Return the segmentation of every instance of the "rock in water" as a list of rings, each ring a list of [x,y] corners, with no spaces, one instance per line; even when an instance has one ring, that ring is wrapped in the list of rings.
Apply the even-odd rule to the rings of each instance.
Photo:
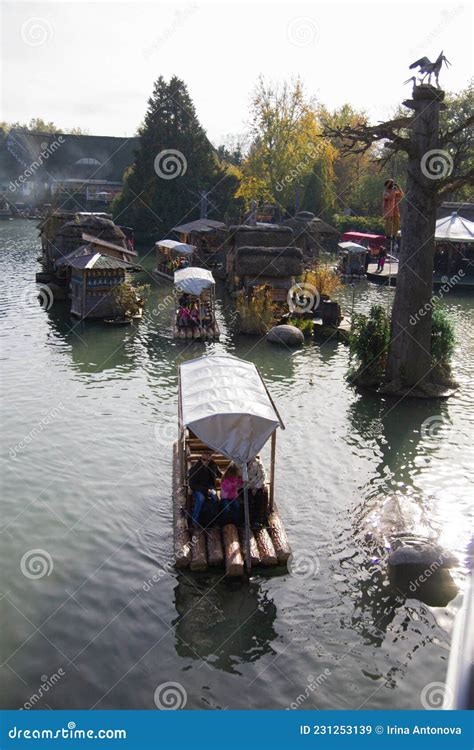
[[[273,327],[267,334],[266,338],[270,343],[284,345],[291,347],[297,347],[304,343],[304,333],[298,328],[291,325],[281,325]]]

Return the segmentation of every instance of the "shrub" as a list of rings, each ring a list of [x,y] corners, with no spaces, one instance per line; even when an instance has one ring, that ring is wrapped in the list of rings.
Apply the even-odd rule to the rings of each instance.
[[[385,234],[384,222],[381,216],[348,216],[337,214],[333,216],[331,224],[342,233],[350,231],[357,231],[371,233]]]
[[[432,320],[431,341],[430,350],[433,363],[444,367],[448,366],[454,352],[455,342],[454,326],[447,314],[443,309],[435,305],[432,312]]]
[[[253,289],[250,295],[243,290],[238,295],[236,301],[236,305],[239,321],[239,328],[240,332],[253,335],[265,335],[275,323],[276,308],[272,300],[272,295],[270,286],[266,285],[261,285]]]
[[[373,305],[368,316],[361,314],[356,314],[353,318],[350,339],[350,352],[357,358],[358,368],[350,373],[351,378],[358,382],[374,385],[380,383],[384,378],[390,337],[390,320],[384,308],[380,305]]]
[[[149,285],[133,286],[127,283],[123,283],[114,287],[111,294],[116,311],[117,317],[132,317],[138,314],[143,305],[144,298],[149,291]]]
[[[289,317],[285,322],[296,327],[303,332],[305,338],[311,337],[313,333],[313,328],[314,324],[312,319],[307,319],[296,316],[294,317]]]
[[[341,281],[339,275],[334,272],[328,265],[319,265],[308,270],[302,275],[300,283],[308,285],[308,287],[313,287],[321,295],[326,295],[330,297],[333,292],[341,286]]]

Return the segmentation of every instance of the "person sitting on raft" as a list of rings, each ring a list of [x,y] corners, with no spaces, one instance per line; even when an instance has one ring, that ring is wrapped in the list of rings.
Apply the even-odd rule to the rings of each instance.
[[[249,507],[250,521],[251,525],[264,525],[267,513],[267,497],[266,484],[267,480],[265,468],[258,453],[248,464],[248,473]]]
[[[242,488],[243,484],[238,467],[232,462],[227,469],[221,481],[221,497],[224,512],[223,519],[226,523],[233,523],[239,526],[240,518],[240,514],[241,506],[239,498],[239,490]]]
[[[194,327],[199,327],[200,325],[200,314],[198,304],[194,303],[191,308],[190,313],[190,324]]]
[[[184,305],[180,305],[177,312],[177,320],[178,326],[182,327],[186,327],[190,325],[190,312],[188,308]]]
[[[222,472],[217,465],[212,459],[212,454],[210,450],[204,450],[201,455],[201,458],[192,464],[189,473],[189,485],[192,491],[193,497],[193,501],[192,522],[196,527],[199,523],[205,502],[211,505],[215,512],[217,508],[216,480],[222,476]]]
[[[203,327],[208,328],[210,328],[213,324],[213,316],[210,307],[207,305],[204,309],[202,319],[202,323]]]

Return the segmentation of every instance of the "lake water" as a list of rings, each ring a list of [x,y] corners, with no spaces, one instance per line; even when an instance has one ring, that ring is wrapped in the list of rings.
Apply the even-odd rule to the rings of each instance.
[[[132,327],[110,329],[100,322],[77,323],[60,303],[48,311],[39,306],[34,278],[40,249],[34,222],[13,221],[0,224],[2,276],[2,420],[3,428],[0,571],[0,607],[2,613],[0,707],[17,709],[32,700],[36,708],[155,709],[155,689],[172,681],[189,709],[306,708],[422,708],[421,693],[427,684],[445,680],[453,618],[461,602],[465,576],[465,551],[471,527],[470,485],[472,474],[474,314],[471,297],[453,292],[443,303],[453,316],[459,336],[453,365],[461,389],[448,402],[364,398],[344,382],[350,354],[342,343],[309,344],[293,353],[233,332],[232,309],[220,304],[224,334],[219,344],[174,344],[170,331],[170,286],[153,284],[144,319]],[[307,562],[307,575],[253,575],[250,582],[232,585],[215,575],[196,577],[168,569],[172,553],[171,502],[171,447],[177,433],[177,364],[205,352],[229,352],[258,364],[286,425],[277,440],[276,496],[294,551]],[[460,559],[452,574],[459,591],[446,606],[432,607],[414,598],[392,597],[381,567],[365,541],[364,518],[395,490],[425,509],[441,542]],[[389,302],[395,291],[365,283],[340,293],[346,309],[366,310],[371,302]],[[38,698],[38,690],[48,677],[51,685]],[[143,260],[151,270],[153,257]]]

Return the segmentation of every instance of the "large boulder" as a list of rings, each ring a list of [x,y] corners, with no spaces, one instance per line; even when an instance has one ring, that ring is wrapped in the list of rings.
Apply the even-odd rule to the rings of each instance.
[[[288,347],[297,347],[304,343],[304,334],[300,329],[292,325],[281,325],[273,327],[267,334],[266,337],[267,341],[274,344],[285,345]]]

